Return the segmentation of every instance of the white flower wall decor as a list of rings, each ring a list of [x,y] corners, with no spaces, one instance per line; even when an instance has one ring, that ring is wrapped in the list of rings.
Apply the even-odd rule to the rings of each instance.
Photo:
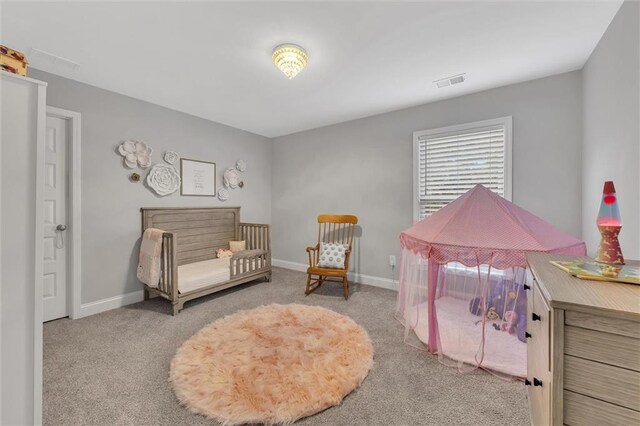
[[[237,187],[240,181],[240,175],[238,171],[234,168],[229,168],[224,172],[223,177],[223,182],[225,187],[233,189]]]
[[[239,160],[236,162],[236,166],[235,166],[238,171],[243,172],[246,170],[247,166],[245,161],[243,160]]]
[[[131,169],[137,166],[143,169],[145,169],[149,167],[151,163],[152,148],[147,145],[143,142],[132,140],[126,140],[118,147],[118,151],[124,158],[124,162],[125,166]]]
[[[223,188],[219,188],[218,191],[218,199],[223,202],[228,200],[229,196],[229,194],[228,190]]]
[[[180,176],[173,166],[162,164],[157,164],[152,167],[147,176],[146,181],[149,187],[155,191],[159,196],[165,196],[174,193],[180,186]]]
[[[166,151],[164,154],[164,160],[169,164],[174,164],[179,158],[179,156],[177,152],[173,151]]]

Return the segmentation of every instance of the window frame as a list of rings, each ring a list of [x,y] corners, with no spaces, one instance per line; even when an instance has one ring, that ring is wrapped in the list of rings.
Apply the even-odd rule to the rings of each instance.
[[[512,172],[513,153],[512,146],[512,116],[504,116],[497,118],[460,124],[419,131],[413,132],[413,218],[414,224],[420,220],[419,188],[419,141],[426,137],[443,136],[447,134],[454,134],[485,127],[496,126],[504,126],[505,136],[504,159],[504,198],[512,202],[513,177]]]

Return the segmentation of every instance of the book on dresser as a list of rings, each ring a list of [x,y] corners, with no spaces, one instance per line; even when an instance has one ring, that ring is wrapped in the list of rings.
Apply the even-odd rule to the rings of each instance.
[[[527,256],[529,267],[527,282],[528,296],[527,383],[532,425],[640,425],[640,285],[579,279],[552,265],[550,261],[589,261],[586,257],[567,256],[530,252]],[[639,261],[627,261],[630,266],[640,266]]]

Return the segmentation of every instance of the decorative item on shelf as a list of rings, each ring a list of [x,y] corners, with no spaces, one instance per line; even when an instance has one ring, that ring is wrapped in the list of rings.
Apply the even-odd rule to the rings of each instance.
[[[0,45],[0,68],[5,71],[23,76],[27,75],[28,62],[24,54],[9,48],[3,45]]]
[[[130,176],[130,180],[133,182],[139,182],[141,178],[140,174],[133,172]]]
[[[216,164],[211,162],[207,162],[180,158],[182,183],[181,190],[181,195],[208,196],[216,196]]]
[[[289,79],[293,79],[306,65],[308,61],[308,57],[306,51],[300,46],[293,44],[283,44],[276,47],[273,52],[272,59],[277,68],[281,70]]]
[[[245,161],[243,160],[238,160],[235,166],[238,171],[243,172],[245,171],[247,166]]]
[[[166,163],[173,165],[179,158],[179,156],[177,152],[173,151],[165,151],[165,152],[163,157]]]
[[[223,177],[223,182],[225,187],[228,188],[235,189],[238,185],[240,181],[240,175],[238,171],[234,168],[229,168],[224,172]]]
[[[227,201],[229,198],[229,191],[223,188],[219,188],[221,189],[218,189],[218,200],[223,201]]]
[[[601,239],[595,260],[600,263],[615,265],[624,265],[625,263],[618,238],[622,225],[621,217],[617,200],[614,184],[612,181],[606,181],[604,185],[602,198],[599,212],[596,223],[601,234]]]
[[[132,140],[126,140],[118,147],[118,151],[124,158],[124,163],[126,167],[131,168],[140,167],[141,169],[145,169],[149,167],[151,163],[152,148],[148,146],[143,142]]]
[[[154,190],[159,196],[165,196],[174,193],[180,187],[181,179],[174,167],[163,164],[155,164],[148,173],[146,181],[150,188]]]
[[[625,265],[613,265],[590,261],[583,261],[550,261],[550,263],[578,278],[587,280],[606,281],[617,282],[640,285],[640,267]]]

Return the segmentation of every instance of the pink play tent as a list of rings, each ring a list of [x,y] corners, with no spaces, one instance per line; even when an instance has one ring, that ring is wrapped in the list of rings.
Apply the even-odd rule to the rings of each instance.
[[[443,363],[455,366],[464,371],[479,367],[511,377],[526,377],[526,307],[527,293],[524,287],[527,264],[525,254],[530,251],[580,255],[585,255],[586,248],[583,242],[563,232],[523,209],[497,195],[482,185],[478,185],[440,210],[401,233],[402,256],[396,317],[405,325],[405,342],[413,342],[437,354]]]

